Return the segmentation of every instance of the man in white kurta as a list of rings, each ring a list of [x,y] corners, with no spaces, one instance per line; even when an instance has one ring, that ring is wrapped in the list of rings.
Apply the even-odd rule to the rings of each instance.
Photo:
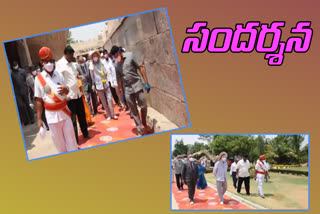
[[[42,109],[42,104],[44,104],[46,110],[45,113],[46,119],[50,129],[52,139],[59,153],[61,153],[76,150],[79,148],[78,147],[74,133],[73,126],[70,116],[70,112],[66,104],[66,94],[68,94],[69,90],[65,83],[64,79],[61,74],[60,74],[53,69],[54,65],[52,58],[51,50],[46,47],[40,48],[39,54],[40,58],[43,62],[43,66],[44,70],[36,77],[35,82],[35,97],[37,101],[37,105],[38,125],[40,129],[42,125],[41,117]],[[53,94],[54,95],[56,99],[53,98]]]
[[[263,190],[263,186],[265,175],[269,176],[267,170],[267,168],[265,162],[265,155],[261,155],[259,158],[255,167],[255,175],[254,179],[255,179],[258,185],[258,195],[263,198],[265,197],[264,194]]]

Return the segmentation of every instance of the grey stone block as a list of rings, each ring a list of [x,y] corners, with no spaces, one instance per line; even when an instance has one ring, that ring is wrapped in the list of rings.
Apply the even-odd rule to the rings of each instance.
[[[158,33],[162,33],[166,31],[170,30],[168,21],[166,11],[167,10],[163,9],[161,10],[155,11],[153,12],[155,17],[156,24],[158,32]]]

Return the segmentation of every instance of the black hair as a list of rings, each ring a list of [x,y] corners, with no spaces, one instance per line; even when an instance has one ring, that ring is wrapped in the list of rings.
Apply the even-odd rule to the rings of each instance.
[[[64,49],[64,54],[73,54],[75,52],[73,48],[69,45],[65,47],[67,48]]]
[[[243,155],[243,157],[248,159],[248,155]]]
[[[114,55],[118,53],[120,49],[120,47],[114,45],[111,49],[110,51],[110,55],[114,56]]]
[[[105,48],[103,51],[103,54],[108,54],[108,52]]]

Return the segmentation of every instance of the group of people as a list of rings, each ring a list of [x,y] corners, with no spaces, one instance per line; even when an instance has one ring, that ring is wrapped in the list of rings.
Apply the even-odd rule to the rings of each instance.
[[[88,131],[88,127],[92,121],[91,118],[98,114],[98,105],[102,103],[102,108],[105,112],[106,120],[119,120],[118,116],[114,111],[114,103],[120,106],[120,111],[130,111],[130,116],[134,119],[139,136],[152,132],[146,121],[147,113],[147,107],[145,91],[149,93],[151,88],[148,82],[144,67],[143,57],[138,57],[131,52],[126,52],[124,48],[117,46],[113,46],[110,53],[106,50],[101,53],[98,51],[91,51],[86,59],[84,56],[74,57],[75,50],[70,46],[64,48],[64,54],[62,58],[55,62],[51,49],[47,47],[42,47],[39,51],[39,69],[33,66],[27,74],[24,69],[20,68],[17,61],[12,62],[12,71],[11,76],[19,112],[21,122],[25,125],[36,122],[34,120],[33,104],[35,102],[38,125],[39,129],[45,129],[50,130],[53,141],[59,153],[76,150],[80,148],[79,143],[77,123],[78,122],[84,138],[92,138]],[[139,115],[138,106],[140,107],[140,113]]]
[[[207,183],[204,174],[206,171],[206,165],[205,161],[198,162],[191,155],[187,156],[179,155],[173,160],[172,169],[174,172],[176,180],[177,187],[179,191],[183,190],[183,186],[185,183],[188,187],[188,193],[190,201],[190,205],[194,203],[194,199],[195,189],[197,186],[197,189],[204,189],[207,187]]]
[[[198,161],[191,156],[193,155],[189,155],[189,157],[184,159],[180,157],[184,156],[177,156],[173,161],[172,169],[173,169],[176,177],[176,181],[179,191],[183,189],[183,184],[187,184],[188,188],[188,195],[190,200],[190,204],[194,204],[194,197],[196,184],[198,189],[204,189],[207,185],[204,175],[206,168],[202,162]],[[251,164],[248,159],[248,155],[244,155],[241,160],[235,159],[230,168],[230,175],[233,179],[233,185],[237,192],[241,193],[242,184],[244,183],[246,194],[250,196],[250,172]],[[216,178],[216,188],[219,196],[220,204],[224,204],[224,195],[227,191],[228,169],[228,154],[225,152],[221,152],[218,157],[218,160],[214,164],[213,173]],[[265,155],[261,155],[257,161],[254,170],[254,181],[256,181],[258,185],[258,195],[264,199],[263,185],[264,181],[268,182],[268,178],[270,178],[268,173],[269,169],[269,165],[266,161]]]

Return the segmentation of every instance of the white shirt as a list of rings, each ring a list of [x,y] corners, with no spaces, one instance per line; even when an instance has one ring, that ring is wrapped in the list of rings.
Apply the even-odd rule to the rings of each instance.
[[[78,79],[76,77],[78,72],[75,66],[72,62],[69,63],[64,56],[56,63],[56,69],[63,77],[65,81],[65,83],[69,88],[69,94],[66,96],[70,99],[77,99],[81,97],[81,91],[80,91],[78,83]]]
[[[59,72],[55,71],[53,71],[53,73],[52,77],[45,71],[44,71],[40,74],[38,74],[43,76],[47,84],[60,100],[65,100],[67,96],[60,96],[57,92],[58,83],[61,84],[65,84],[64,79]],[[48,124],[51,124],[59,122],[67,119],[70,118],[67,114],[62,111],[53,111],[45,110],[45,114]],[[36,76],[35,83],[34,89],[35,87],[34,97],[40,98],[44,101],[42,102],[51,103],[55,103],[44,91],[44,90],[37,77]]]
[[[259,171],[260,172],[268,171],[267,167],[262,161],[258,160],[256,166],[255,165],[255,170]],[[260,162],[261,166],[259,164]]]
[[[108,61],[105,59],[103,59],[101,60],[106,69],[107,73],[108,73],[107,77],[109,82],[110,82],[112,87],[116,87],[118,86],[116,72],[114,65],[111,59],[108,60]]]
[[[105,67],[101,61],[101,60],[96,64],[90,63],[89,68],[92,80],[97,90],[102,90],[109,87],[108,80],[108,73]],[[101,82],[103,81],[101,80],[106,79],[106,83]],[[103,73],[103,76],[100,74]]]
[[[234,161],[231,165],[230,171],[230,175],[232,175],[232,172],[236,172],[237,168],[237,165]]]
[[[249,161],[248,160],[245,162],[244,162],[243,158],[242,160],[238,161],[237,165],[237,169],[239,169],[239,171],[238,176],[241,177],[249,177],[250,175],[249,170],[251,165]]]
[[[219,181],[227,181],[227,167],[228,169],[227,161],[225,161],[219,160],[219,161],[215,163],[213,171],[213,173],[216,177],[216,180]]]

